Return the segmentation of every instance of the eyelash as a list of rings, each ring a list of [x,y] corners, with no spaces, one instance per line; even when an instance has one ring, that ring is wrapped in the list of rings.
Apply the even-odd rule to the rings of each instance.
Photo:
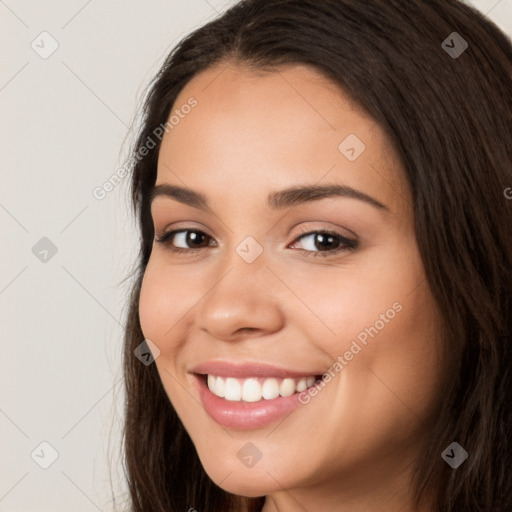
[[[307,257],[327,257],[335,255],[343,251],[355,251],[358,247],[358,241],[344,237],[344,236],[336,232],[328,230],[314,230],[312,231],[302,230],[292,243],[296,242],[308,235],[319,234],[334,236],[340,242],[341,246],[334,249],[323,251],[312,251],[304,249],[297,249],[300,251]],[[194,229],[180,229],[176,230],[172,230],[155,237],[156,242],[165,245],[167,249],[176,254],[189,254],[207,248],[205,247],[190,249],[178,248],[171,245],[170,241],[175,234],[186,232],[193,232],[202,234],[211,239],[207,234],[200,230]]]

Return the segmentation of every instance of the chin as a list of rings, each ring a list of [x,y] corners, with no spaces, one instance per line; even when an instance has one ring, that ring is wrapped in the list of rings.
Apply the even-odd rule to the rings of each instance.
[[[266,482],[262,481],[263,479],[253,477],[248,475],[244,478],[231,476],[222,483],[215,483],[225,491],[235,495],[251,498],[261,497],[277,491],[279,488],[274,480],[272,482],[273,486],[268,480],[268,474]]]

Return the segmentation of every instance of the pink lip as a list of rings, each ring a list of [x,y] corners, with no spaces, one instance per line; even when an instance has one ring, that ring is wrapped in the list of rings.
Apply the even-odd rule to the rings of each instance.
[[[209,416],[220,425],[226,428],[238,430],[249,430],[261,428],[279,420],[289,414],[300,405],[298,398],[299,394],[297,393],[288,397],[278,397],[272,400],[262,400],[259,402],[228,401],[213,394],[206,385],[206,376],[195,374],[194,376],[202,404]]]
[[[207,374],[224,377],[246,378],[253,377],[299,378],[317,375],[322,372],[315,371],[307,372],[299,372],[285,369],[270,365],[258,363],[232,363],[224,361],[212,361],[200,364],[190,371],[197,374]]]
[[[236,363],[216,360],[199,364],[191,370],[204,408],[211,418],[224,427],[239,430],[250,430],[264,427],[277,421],[289,414],[300,405],[298,392],[288,397],[280,397],[270,400],[262,400],[258,402],[230,401],[215,395],[207,387],[205,374],[223,377],[245,378],[253,377],[297,378],[318,375],[323,372],[311,371],[298,372],[271,365],[258,363]]]

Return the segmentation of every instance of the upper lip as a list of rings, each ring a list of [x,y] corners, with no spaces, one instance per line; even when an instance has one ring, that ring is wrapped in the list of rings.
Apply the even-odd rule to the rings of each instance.
[[[297,378],[319,375],[319,372],[313,371],[300,371],[292,370],[264,363],[244,362],[233,362],[216,360],[200,363],[190,371],[197,374],[205,374],[223,377],[233,377],[237,378],[260,377]]]

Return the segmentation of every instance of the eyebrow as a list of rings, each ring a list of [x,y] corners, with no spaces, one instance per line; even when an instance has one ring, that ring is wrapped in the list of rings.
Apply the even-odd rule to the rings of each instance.
[[[284,189],[279,191],[270,193],[267,199],[267,203],[270,209],[275,210],[283,209],[305,203],[332,197],[340,197],[357,199],[363,201],[380,210],[385,210],[389,211],[388,207],[376,199],[369,195],[353,188],[343,185],[307,185]],[[186,187],[167,184],[161,184],[153,187],[149,194],[149,203],[150,205],[156,197],[164,196],[203,211],[212,212],[205,195]]]

